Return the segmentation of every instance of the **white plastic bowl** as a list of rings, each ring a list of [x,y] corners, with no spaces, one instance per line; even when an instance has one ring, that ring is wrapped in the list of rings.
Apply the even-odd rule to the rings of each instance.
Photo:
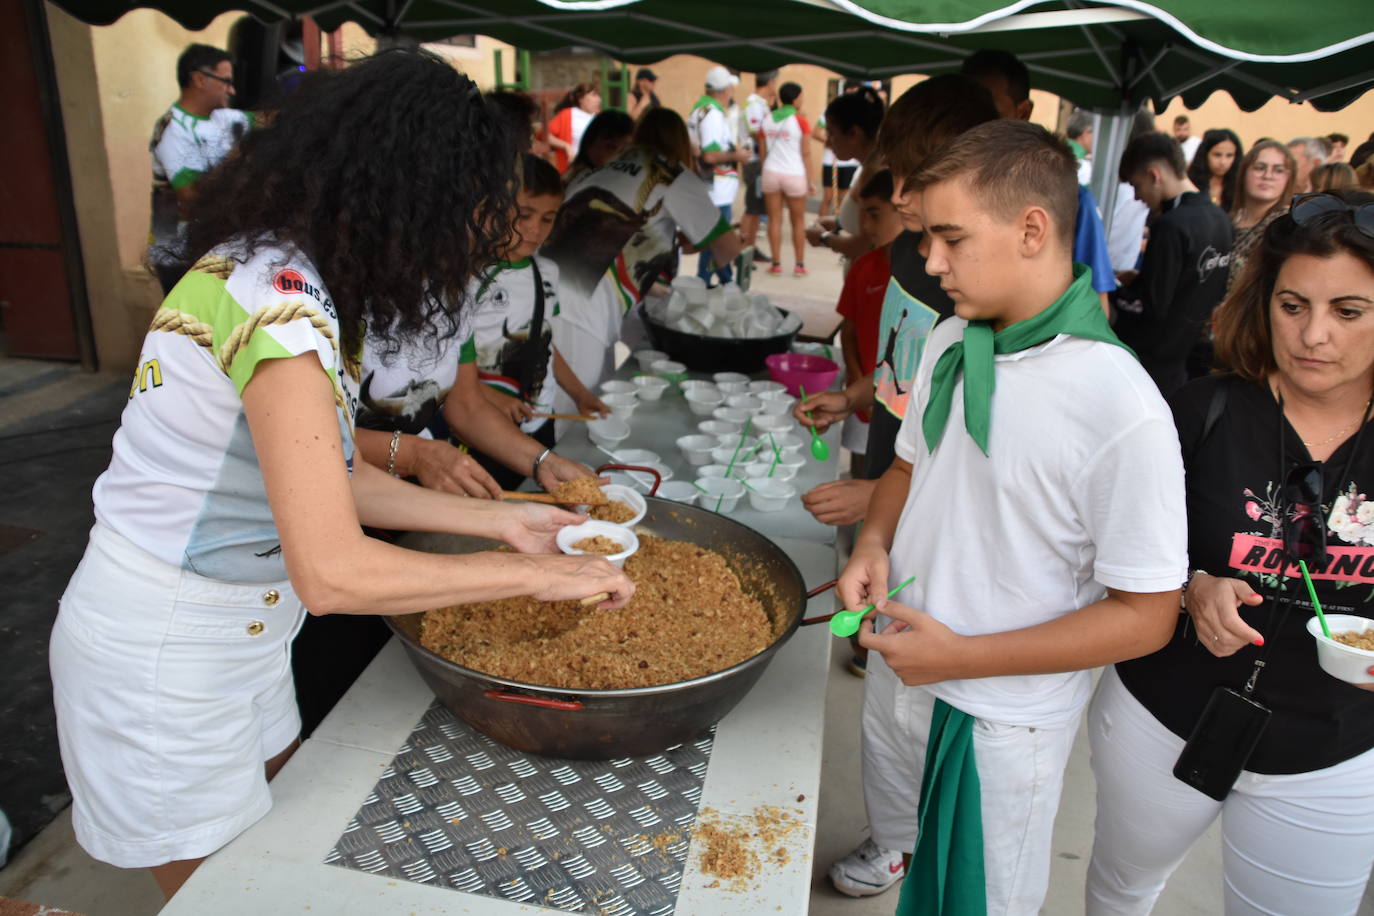
[[[634,488],[647,494],[653,487],[655,480],[653,475],[642,471],[623,471],[622,473],[628,478]],[[674,473],[670,467],[660,462],[634,462],[634,464],[655,469],[659,472],[660,482],[666,482],[673,477]]]
[[[698,468],[697,471],[699,478],[716,478],[725,477],[727,466],[724,464],[717,464],[713,463]]]
[[[656,495],[662,498],[690,505],[695,504],[700,493],[691,482],[684,481],[671,481],[662,485]]]
[[[775,479],[762,478],[749,480],[748,495],[751,506],[756,510],[762,512],[772,512],[781,511],[796,494],[796,489],[788,483]]]
[[[703,421],[697,424],[697,429],[702,433],[714,437],[732,434],[738,435],[742,427],[738,424],[713,419]]]
[[[1307,630],[1315,639],[1319,666],[1330,675],[1351,684],[1374,684],[1374,652],[1347,646],[1323,635],[1320,622],[1314,615],[1307,623]],[[1374,628],[1374,620],[1351,615],[1327,614],[1326,618],[1332,634],[1354,631],[1364,633]]]
[[[799,425],[792,417],[765,414],[755,418],[752,427],[761,433],[771,432],[777,435],[788,433]]]
[[[641,401],[659,401],[670,384],[666,379],[650,375],[642,375],[634,377],[633,382],[636,389],[636,394]]]
[[[725,477],[712,477],[710,478],[700,478],[695,482],[702,492],[698,496],[698,505],[711,511],[727,513],[735,509],[744,493],[744,485],[737,480]]]
[[[690,465],[699,466],[711,463],[712,457],[712,451],[718,444],[714,437],[702,434],[682,436],[677,439],[676,443]]]
[[[608,500],[624,503],[636,511],[635,516],[624,522],[610,523],[628,527],[635,525],[642,520],[647,511],[647,503],[642,495],[629,485],[618,483],[603,485],[602,490]],[[592,507],[586,505],[577,507],[577,511],[588,513]]]
[[[687,379],[679,382],[679,387],[685,392],[693,389],[718,390],[718,386],[714,382],[700,379]]]
[[[718,407],[711,412],[711,416],[716,419],[734,423],[741,426],[752,417],[752,412],[731,407]]]
[[[728,396],[748,394],[748,382],[720,382],[717,386],[722,393]]]
[[[785,384],[769,379],[767,380],[761,380],[751,381],[748,386],[750,393],[759,396],[766,393],[772,393],[776,392],[785,393],[786,389]]]
[[[662,351],[650,349],[636,350],[632,355],[642,371],[648,372],[652,371],[652,365],[656,362],[668,359],[668,354]]]
[[[724,399],[720,392],[702,389],[690,389],[684,395],[690,410],[696,415],[704,417],[712,415],[713,411],[717,409]]]
[[[658,453],[645,449],[638,449],[629,448],[616,450],[616,463],[641,465],[662,463],[662,458]]]
[[[785,454],[778,463],[776,470],[772,476],[777,479],[786,480],[791,480],[795,478],[808,459],[799,453]]]
[[[737,372],[717,372],[712,375],[713,380],[717,383],[742,382],[747,383],[750,381],[748,376]]]
[[[753,479],[766,478],[771,465],[771,458],[770,461],[762,461],[756,460],[751,462],[743,467],[743,475],[741,479],[749,479],[752,483]]]
[[[779,392],[768,391],[755,394],[762,402],[761,414],[771,416],[790,416],[793,407],[797,403],[797,399],[783,391]]]
[[[726,446],[724,445],[718,445],[712,449],[711,454],[713,461],[718,464],[725,465],[729,465],[736,456],[736,450],[734,444]]]
[[[716,436],[718,446],[734,449],[738,445],[740,459],[750,455],[758,443],[758,439],[753,436],[742,436],[738,433]]]
[[[726,407],[748,411],[751,415],[758,412],[762,408],[763,404],[759,399],[747,394],[734,394],[725,398]]]
[[[622,393],[634,394],[638,388],[632,381],[616,380],[612,379],[602,383],[599,388],[603,394]]]
[[[785,461],[790,456],[796,455],[801,451],[804,441],[797,436],[790,434],[773,434],[771,442],[774,445],[782,452]],[[765,446],[771,449],[771,446]]]
[[[572,545],[586,538],[600,536],[613,540],[624,548],[621,552],[603,556],[618,568],[623,568],[625,561],[639,549],[639,540],[630,528],[596,520],[589,520],[580,524],[566,526],[558,531],[555,537],[557,545],[563,553],[573,555],[582,555],[586,552],[575,549]]]
[[[681,381],[687,370],[686,364],[672,360],[664,359],[653,362],[649,370],[652,374],[666,378],[672,381]]]
[[[628,421],[638,405],[638,399],[634,393],[626,392],[616,392],[602,395],[601,400],[612,409],[612,413]]]
[[[586,424],[589,437],[593,443],[610,450],[614,450],[616,445],[628,438],[630,431],[629,425],[624,419],[614,416],[607,418],[590,421]]]

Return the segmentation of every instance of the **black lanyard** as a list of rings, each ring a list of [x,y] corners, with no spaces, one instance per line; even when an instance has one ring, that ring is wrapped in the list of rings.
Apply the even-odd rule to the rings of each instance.
[[[520,396],[528,400],[538,378],[545,372],[548,364],[547,353],[541,354],[540,349],[547,351],[547,347],[543,343],[542,337],[545,315],[545,301],[542,277],[535,258],[531,255],[530,266],[534,288],[534,309],[530,324],[529,335],[524,352],[521,353]],[[540,354],[546,358],[540,359]]]

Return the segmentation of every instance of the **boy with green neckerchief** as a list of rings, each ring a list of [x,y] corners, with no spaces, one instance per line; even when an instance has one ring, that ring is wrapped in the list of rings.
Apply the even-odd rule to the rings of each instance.
[[[876,603],[881,618],[864,626],[859,642],[871,649],[863,715],[864,785],[874,842],[888,848],[912,852],[898,913],[1036,914],[1043,903],[1049,875],[1051,834],[1068,753],[1092,683],[1087,669],[1153,652],[1172,635],[1186,562],[1182,465],[1171,415],[1149,377],[1109,329],[1087,269],[1070,260],[1078,196],[1075,163],[1065,144],[1034,124],[1003,119],[971,128],[934,155],[914,178],[920,193],[928,270],[955,302],[956,316],[936,326],[925,345],[891,468],[881,479],[838,591],[847,608]],[[884,597],[891,583],[917,577],[898,602]]]

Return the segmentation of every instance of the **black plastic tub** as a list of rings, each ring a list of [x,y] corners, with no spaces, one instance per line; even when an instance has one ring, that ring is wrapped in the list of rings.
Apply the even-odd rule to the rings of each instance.
[[[656,348],[668,354],[669,358],[683,363],[691,370],[707,373],[733,371],[752,375],[766,370],[765,360],[769,355],[790,351],[798,331],[766,338],[741,339],[714,337],[673,330],[658,322],[645,311],[643,319]],[[778,307],[777,312],[784,316],[791,314]]]

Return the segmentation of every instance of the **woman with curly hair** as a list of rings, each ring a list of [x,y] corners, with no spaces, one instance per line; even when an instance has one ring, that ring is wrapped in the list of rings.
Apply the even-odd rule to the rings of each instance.
[[[1244,151],[1239,137],[1230,129],[1207,129],[1196,153],[1187,167],[1187,177],[1199,191],[1207,195],[1212,202],[1229,212],[1233,206],[1241,174],[1241,161]]]
[[[188,248],[194,263],[154,316],[107,470],[93,488],[96,520],[86,552],[61,601],[50,649],[54,698],[78,841],[93,857],[123,867],[149,867],[169,897],[203,859],[262,817],[272,805],[266,782],[294,750],[300,725],[291,678],[291,640],[307,614],[385,614],[524,594],[561,601],[609,591],[608,607],[624,604],[634,585],[600,558],[552,556],[555,531],[581,517],[556,509],[468,499],[411,486],[356,458],[354,436],[359,354],[367,327],[384,328],[394,343],[462,334],[470,279],[509,240],[516,142],[470,81],[432,54],[399,50],[304,82],[270,125],[249,135],[234,155],[198,184]],[[442,556],[408,551],[366,536],[361,526],[474,534],[505,541],[514,552]]]

